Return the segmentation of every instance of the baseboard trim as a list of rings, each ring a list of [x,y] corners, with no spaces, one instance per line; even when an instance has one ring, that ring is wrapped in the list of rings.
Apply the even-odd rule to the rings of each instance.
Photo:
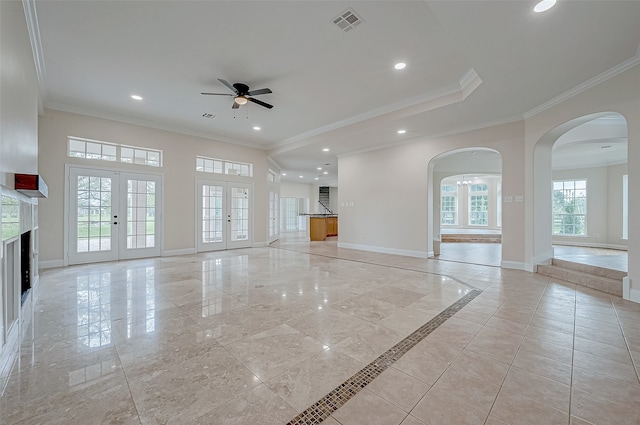
[[[553,245],[563,246],[586,247],[600,248],[607,249],[611,249],[627,251],[628,247],[624,245],[609,244],[603,243],[589,242],[571,241],[573,242],[563,241],[553,241]]]
[[[38,264],[39,269],[57,268],[65,266],[64,262],[65,261],[61,259],[59,260],[51,260],[39,261]]]
[[[186,249],[165,250],[163,252],[161,256],[163,257],[174,256],[187,255],[191,255],[196,253],[196,249],[194,248],[184,248]]]
[[[265,247],[269,246],[269,243],[267,242],[256,242],[252,244],[253,249],[254,248],[261,247]]]
[[[640,290],[631,288],[631,279],[627,276],[622,279],[623,289],[623,299],[638,303],[640,303]]]
[[[350,249],[380,253],[412,257],[421,258],[429,258],[429,252],[409,250],[398,249],[355,244],[344,243],[338,242],[338,248],[343,248]]]
[[[526,264],[522,262],[506,261],[502,261],[501,264],[501,268],[509,269],[522,270],[527,270],[527,266]]]

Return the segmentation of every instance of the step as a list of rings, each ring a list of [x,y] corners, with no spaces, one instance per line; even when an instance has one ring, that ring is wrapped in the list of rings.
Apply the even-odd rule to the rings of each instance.
[[[582,286],[590,288],[621,297],[622,295],[622,280],[609,278],[555,265],[537,265],[537,273],[560,280],[570,282]]]
[[[586,273],[599,276],[613,279],[617,280],[621,280],[627,276],[627,272],[591,265],[562,260],[554,258],[551,263],[556,266]]]
[[[449,233],[447,234],[441,234],[441,242],[446,243],[501,243],[501,234],[453,234]]]

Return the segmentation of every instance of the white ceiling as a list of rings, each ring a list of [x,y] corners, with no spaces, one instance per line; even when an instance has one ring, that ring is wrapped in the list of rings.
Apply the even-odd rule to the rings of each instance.
[[[640,1],[562,1],[545,14],[533,14],[534,1],[220,1],[40,1],[35,1],[43,57],[42,98],[45,107],[127,121],[265,149],[293,181],[314,182],[319,165],[331,172],[317,182],[327,184],[337,181],[337,155],[514,120],[595,77],[625,62],[640,63]],[[226,92],[216,78],[245,83],[252,89],[268,87],[274,92],[257,98],[274,105],[271,111],[251,103],[233,112],[231,96],[201,96],[200,92]],[[346,34],[333,24],[332,19],[351,7],[365,22]],[[407,68],[399,72],[392,68],[397,61],[407,62]],[[145,98],[140,103],[129,98],[135,92]],[[216,115],[213,119],[202,118],[203,113]],[[408,130],[403,136],[396,133],[400,128]]]

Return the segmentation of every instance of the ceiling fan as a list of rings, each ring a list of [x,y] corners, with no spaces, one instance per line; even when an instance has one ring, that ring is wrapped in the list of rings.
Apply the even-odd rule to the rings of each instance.
[[[245,105],[249,101],[270,109],[274,106],[254,98],[253,96],[272,93],[272,91],[268,88],[259,89],[250,91],[248,85],[241,83],[237,83],[231,84],[227,81],[219,78],[218,81],[219,81],[233,92],[233,94],[227,93],[200,93],[203,95],[211,95],[234,96],[234,102],[231,109],[238,109],[241,105]]]

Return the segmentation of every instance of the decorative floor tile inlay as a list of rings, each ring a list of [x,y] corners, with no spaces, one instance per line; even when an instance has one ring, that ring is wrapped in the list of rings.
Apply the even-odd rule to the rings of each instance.
[[[308,425],[319,424],[364,388],[411,349],[480,294],[481,290],[473,289],[464,296],[395,345],[337,387],[311,406],[291,420],[287,425]]]

